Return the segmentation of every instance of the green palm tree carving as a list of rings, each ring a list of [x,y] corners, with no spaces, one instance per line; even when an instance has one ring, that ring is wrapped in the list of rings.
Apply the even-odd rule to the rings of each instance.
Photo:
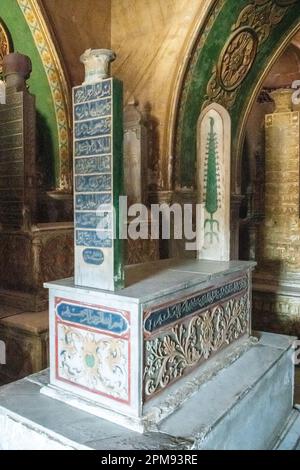
[[[220,188],[219,183],[220,177],[219,173],[218,154],[217,146],[218,146],[217,136],[214,130],[215,120],[210,116],[210,130],[208,135],[206,161],[205,184],[205,208],[210,217],[205,220],[204,224],[205,238],[209,239],[211,245],[213,242],[214,238],[219,242],[219,220],[214,219],[214,215],[220,206],[219,191]],[[205,230],[208,225],[208,231]]]

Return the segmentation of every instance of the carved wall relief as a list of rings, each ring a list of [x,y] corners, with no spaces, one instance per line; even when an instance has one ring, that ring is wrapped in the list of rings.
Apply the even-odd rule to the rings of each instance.
[[[149,398],[192,370],[215,353],[247,333],[249,325],[250,308],[247,278],[242,278],[209,292],[194,297],[178,304],[167,306],[145,317],[145,358],[144,381],[144,391],[145,399]]]

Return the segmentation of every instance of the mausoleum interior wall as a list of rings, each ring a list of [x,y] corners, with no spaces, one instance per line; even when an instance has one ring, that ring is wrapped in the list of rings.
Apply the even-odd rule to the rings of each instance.
[[[284,209],[280,204],[281,199],[276,199],[275,193],[273,206],[270,206],[270,195],[266,195],[270,184],[270,174],[267,170],[267,162],[281,152],[280,147],[284,141],[286,131],[282,120],[282,134],[278,135],[278,145],[273,147],[278,149],[275,153],[271,151],[270,134],[268,139],[265,124],[266,116],[275,116],[275,105],[271,95],[274,90],[290,89],[294,81],[300,79],[300,36],[298,32],[272,67],[263,84],[259,95],[251,110],[247,123],[245,142],[242,161],[242,193],[245,197],[240,223],[240,258],[256,260],[258,265],[254,279],[253,302],[253,320],[254,328],[270,331],[289,334],[299,334],[300,329],[299,314],[299,301],[296,294],[298,274],[297,235],[291,245],[290,240],[292,236],[292,225],[288,222],[298,210],[297,205],[286,204],[290,212],[286,212],[286,227],[280,240],[274,227],[272,234],[272,245],[265,242],[264,235],[265,220],[271,207],[275,218],[278,218]],[[292,147],[292,138],[296,143],[300,136],[295,136],[295,129],[291,129],[286,151],[280,158],[284,160],[282,173],[277,174],[278,189],[282,179],[287,183],[287,176],[297,148]],[[299,188],[289,182],[289,197],[297,201]],[[290,108],[290,114],[297,118],[295,111],[299,111],[299,106],[292,103],[291,99]],[[272,256],[278,252],[283,247],[276,261],[277,269]],[[263,278],[267,275],[269,288],[265,288]],[[270,246],[274,247],[274,252],[270,252]],[[273,269],[269,268],[273,262]],[[293,251],[292,257],[289,249]],[[281,287],[285,284],[288,288]]]
[[[111,44],[111,0],[71,0],[40,0],[50,23],[68,72],[71,85],[78,85],[82,83],[84,76],[84,71],[79,62],[79,57],[87,48],[110,48]]]
[[[126,103],[133,96],[138,100],[141,111],[145,111],[152,124],[153,144],[150,153],[150,168],[157,172],[157,189],[168,190],[170,185],[168,174],[168,167],[172,166],[170,143],[172,136],[173,115],[176,104],[176,93],[180,85],[181,75],[196,31],[203,20],[213,0],[154,0],[150,2],[146,0],[112,0],[112,49],[117,53],[118,59],[113,65],[113,74],[124,81],[125,97]]]
[[[144,111],[151,125],[150,168],[154,171],[158,190],[170,190],[170,169],[173,165],[171,153],[172,133],[175,118],[177,94],[180,90],[182,75],[196,34],[214,0],[156,0],[150,2],[146,0],[72,0],[72,9],[70,10],[70,0],[39,0],[44,9],[63,59],[72,86],[82,84],[84,71],[77,59],[86,48],[111,48],[117,53],[117,59],[112,65],[113,75],[124,81],[125,99],[125,106],[133,96],[139,103],[140,110]]]

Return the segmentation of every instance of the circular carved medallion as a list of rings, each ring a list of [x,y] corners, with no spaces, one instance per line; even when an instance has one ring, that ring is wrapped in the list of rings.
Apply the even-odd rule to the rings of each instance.
[[[258,44],[258,38],[255,31],[248,27],[243,27],[235,31],[223,49],[218,66],[218,78],[223,89],[227,91],[233,91],[240,85],[247,75],[250,70],[256,56]]]
[[[2,63],[4,56],[11,52],[12,52],[12,45],[10,36],[9,32],[0,17],[0,73],[2,73]]]

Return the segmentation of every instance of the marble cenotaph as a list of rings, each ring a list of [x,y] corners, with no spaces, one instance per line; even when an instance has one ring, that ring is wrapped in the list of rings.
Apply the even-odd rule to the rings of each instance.
[[[261,449],[292,445],[282,438],[296,421],[300,424],[299,412],[293,409],[293,338],[251,333],[251,278],[255,263],[238,261],[197,259],[191,260],[170,259],[126,267],[123,276],[122,241],[117,236],[121,226],[117,219],[108,219],[103,229],[97,210],[104,196],[108,214],[118,209],[117,195],[122,192],[122,143],[119,138],[119,130],[122,126],[121,85],[101,67],[109,61],[100,59],[101,53],[90,51],[83,55],[86,64],[92,58],[84,84],[74,89],[75,241],[75,277],[48,283],[50,302],[50,380],[46,373],[40,373],[10,387],[0,389],[0,430],[0,448],[13,448],[13,437],[22,432],[23,448],[114,449]],[[206,229],[222,233],[222,227],[214,222],[226,216],[209,209],[211,217]],[[22,412],[14,397],[23,396]],[[112,58],[114,54],[104,50],[103,54]],[[228,234],[218,240],[229,240]],[[230,202],[224,199],[225,209]]]
[[[123,187],[122,152],[122,101],[121,84],[116,79],[107,77],[109,60],[115,55],[107,50],[86,51],[82,57],[86,70],[86,77],[82,86],[74,88],[73,97],[74,105],[75,251],[75,278],[46,284],[50,291],[50,387],[46,387],[42,392],[60,399],[68,394],[75,394],[78,406],[140,432],[161,420],[165,413],[154,411],[178,389],[174,406],[168,407],[167,415],[189,394],[185,389],[185,376],[190,373],[197,374],[198,366],[225,347],[250,335],[251,303],[251,273],[254,263],[200,264],[196,260],[187,265],[175,261],[165,262],[161,261],[139,266],[128,272],[127,287],[122,289],[124,277],[118,208],[118,199]]]

